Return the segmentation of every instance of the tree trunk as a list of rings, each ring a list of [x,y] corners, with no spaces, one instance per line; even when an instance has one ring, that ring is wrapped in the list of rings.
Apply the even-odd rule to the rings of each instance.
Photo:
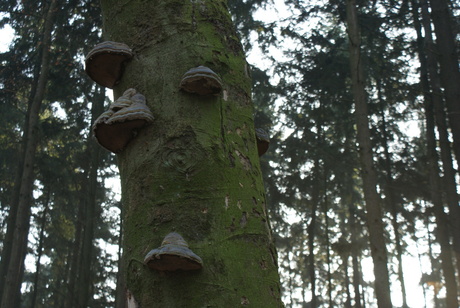
[[[33,75],[34,77],[32,82],[28,100],[28,109],[26,115],[26,120],[23,129],[23,137],[21,143],[21,154],[14,180],[15,184],[13,190],[11,200],[9,207],[7,222],[7,231],[3,243],[0,266],[0,303],[3,294],[6,276],[9,264],[12,247],[13,238],[15,230],[15,226],[17,215],[20,191],[20,185],[22,177],[26,152],[27,140],[26,136],[29,129],[29,125],[28,121],[37,89],[41,69],[43,49],[38,54],[37,60],[34,66]],[[44,36],[44,28],[41,32],[37,30],[35,34]],[[48,12],[45,7],[43,17],[45,19]],[[35,46],[39,51],[41,45]]]
[[[355,211],[353,207],[354,205],[350,202],[349,207],[351,238],[351,250],[352,260],[353,278],[354,300],[355,300],[354,307],[357,308],[362,308],[361,301],[362,301],[361,294],[361,289],[362,277],[360,268],[359,263],[359,255],[360,251],[357,239],[358,234],[355,217]]]
[[[359,256],[362,252],[362,249],[359,244],[358,239],[360,227],[356,221],[356,206],[357,200],[355,200],[354,187],[353,181],[347,181],[344,190],[344,194],[349,200],[347,205],[348,211],[350,235],[350,246],[352,262],[352,269],[353,273],[352,275],[354,295],[354,308],[362,308],[362,299],[361,292],[362,276],[359,264]],[[353,178],[353,169],[349,169],[345,174],[345,178]],[[351,148],[350,144],[351,140],[347,138],[344,148]]]
[[[352,308],[351,300],[350,283],[350,279],[348,271],[349,267],[348,263],[349,261],[349,252],[346,253],[341,255],[343,265],[343,269],[345,277],[345,293],[346,295],[345,308]]]
[[[259,164],[252,115],[253,109],[250,97],[250,80],[241,45],[236,36],[225,1],[182,1],[172,0],[122,3],[118,1],[102,0],[105,39],[127,43],[135,53],[134,59],[128,63],[121,81],[113,90],[116,98],[130,87],[145,95],[148,104],[155,116],[155,123],[141,131],[117,157],[121,180],[124,221],[123,248],[126,279],[130,307],[218,307],[248,305],[256,307],[281,307],[275,249],[271,237],[265,205],[265,197]],[[181,234],[194,252],[203,259],[203,269],[194,271],[157,272],[144,265],[143,259],[150,250],[159,247],[164,237],[173,230]],[[220,75],[223,81],[223,93],[218,96],[201,96],[178,90],[182,75],[189,69],[199,65],[208,66]]]
[[[319,203],[319,194],[320,188],[318,183],[321,182],[318,180],[314,182],[312,193],[312,197],[311,202],[312,206],[311,213],[311,218],[310,223],[307,227],[308,239],[308,271],[310,280],[311,292],[311,300],[310,304],[311,308],[316,308],[318,305],[316,290],[316,278],[314,246],[316,234],[317,214],[318,207]],[[319,161],[316,157],[314,164],[313,174],[313,178],[319,179]]]
[[[71,273],[71,261],[73,257],[73,247],[67,246],[65,252],[66,257],[64,259],[65,265],[64,269],[63,274],[58,276],[62,276],[62,279],[55,279],[56,281],[53,287],[54,290],[58,290],[65,289],[65,292],[52,292],[54,298],[53,307],[60,308],[69,308],[73,306],[67,304],[67,301],[70,294],[74,297],[75,295],[72,293],[70,293],[68,281],[70,280],[68,278]],[[62,287],[63,283],[65,285]]]
[[[418,241],[419,243],[419,239],[416,235],[416,233],[414,229],[412,236],[413,241],[414,241],[417,251],[417,255],[419,263],[420,273],[423,274],[423,267],[424,263],[422,260],[422,254],[420,251]],[[424,308],[427,308],[427,296],[426,287],[424,283],[421,283],[422,291],[423,289],[424,304]],[[427,234],[429,238],[429,231]]]
[[[460,161],[460,77],[458,54],[456,48],[456,42],[454,33],[452,29],[452,17],[449,12],[447,0],[430,0],[431,14],[432,20],[435,28],[437,49],[439,56],[442,83],[445,90],[445,94],[448,111],[449,121],[454,141],[454,150],[458,161]]]
[[[381,201],[376,189],[377,179],[373,164],[373,157],[368,119],[368,114],[365,90],[365,83],[361,59],[360,48],[361,42],[359,30],[356,3],[354,0],[347,0],[347,21],[349,40],[351,76],[352,76],[352,87],[355,104],[355,115],[357,127],[357,138],[360,149],[361,170],[363,182],[363,187],[367,213],[367,225],[369,232],[372,259],[374,264],[375,288],[375,293],[377,298],[378,306],[382,308],[392,307],[390,291],[389,275],[387,265],[387,252],[385,244],[384,231],[382,216]]]
[[[422,1],[422,15],[423,27],[425,35],[425,47],[422,51],[426,56],[425,62],[427,73],[424,74],[428,76],[429,82],[425,81],[425,93],[430,92],[434,110],[434,114],[438,133],[442,164],[444,175],[443,179],[444,184],[443,187],[446,192],[446,200],[449,208],[450,226],[454,250],[456,254],[457,264],[457,272],[460,276],[460,211],[459,200],[456,186],[455,171],[453,165],[448,130],[446,120],[447,119],[445,111],[441,86],[441,81],[438,72],[436,58],[436,47],[433,42],[432,35],[431,25],[429,17],[428,7],[426,1]]]
[[[79,198],[78,208],[76,220],[75,225],[75,231],[74,235],[73,246],[69,248],[69,256],[67,260],[67,263],[70,269],[66,278],[66,289],[65,306],[70,308],[75,306],[77,302],[77,290],[76,286],[78,278],[79,269],[81,254],[80,254],[82,245],[83,225],[85,218],[84,195],[82,194]],[[87,170],[85,170],[82,175],[84,178],[87,174]]]
[[[31,308],[35,308],[39,285],[39,278],[41,266],[41,259],[43,251],[43,246],[45,230],[47,219],[47,214],[49,206],[50,194],[50,189],[47,189],[47,197],[44,204],[44,208],[42,213],[41,220],[39,239],[37,250],[36,270],[34,276],[33,289],[31,303]]]
[[[87,154],[90,163],[88,167],[88,178],[85,178],[85,182],[82,186],[85,197],[85,211],[83,225],[83,232],[80,264],[79,269],[77,291],[77,308],[85,308],[89,306],[92,295],[90,291],[92,288],[92,273],[94,268],[92,265],[92,259],[94,242],[94,231],[97,215],[98,202],[96,192],[98,185],[98,171],[101,165],[101,147],[96,144],[91,136],[88,136],[87,145]],[[99,86],[93,98],[91,113],[93,122],[97,119],[98,115],[103,112],[105,97],[105,89]]]
[[[426,217],[425,222],[428,241],[428,252],[431,265],[432,273],[430,274],[432,274],[436,271],[438,271],[438,267],[437,265],[438,261],[434,258],[432,246],[433,242],[431,238],[430,221],[430,216],[431,216],[428,212],[428,210],[425,210],[425,215]],[[437,292],[438,291],[434,290],[434,296],[433,298],[434,308],[439,308],[440,306]],[[426,205],[425,208],[427,209]]]
[[[446,303],[448,308],[458,308],[456,281],[455,280],[455,269],[452,262],[451,246],[450,246],[448,230],[448,221],[445,213],[441,195],[441,188],[439,175],[438,160],[436,150],[436,144],[435,140],[433,111],[430,99],[427,94],[425,98],[426,103],[426,123],[427,147],[429,163],[431,197],[433,204],[433,209],[436,219],[437,230],[436,237],[441,247],[441,261],[446,287]]]
[[[392,164],[390,152],[389,152],[387,124],[383,105],[384,103],[381,92],[381,85],[379,80],[377,80],[378,96],[380,106],[381,120],[382,125],[381,127],[381,131],[383,138],[383,143],[385,162],[385,177],[386,181],[384,189],[385,193],[385,200],[387,207],[391,212],[391,221],[395,236],[396,255],[398,262],[398,277],[401,287],[401,296],[403,301],[402,308],[407,308],[407,301],[406,288],[405,286],[403,269],[402,258],[403,251],[401,243],[401,236],[399,232],[399,225],[397,220],[398,212],[397,204],[395,202],[395,193],[393,187],[393,181]]]
[[[16,221],[14,225],[14,232],[10,257],[5,279],[5,284],[0,307],[4,308],[19,307],[18,303],[26,250],[28,241],[27,240],[30,222],[30,212],[32,200],[33,183],[35,179],[34,172],[35,153],[38,141],[38,134],[39,130],[38,125],[40,107],[45,93],[47,78],[49,70],[49,54],[54,16],[57,6],[57,0],[52,0],[49,7],[45,22],[44,28],[43,49],[41,63],[41,69],[36,92],[32,102],[28,119],[28,131],[23,135],[26,140],[24,151],[25,152],[20,186]]]
[[[438,162],[438,156],[436,151],[435,128],[433,95],[430,95],[431,91],[428,79],[430,62],[432,67],[434,64],[431,56],[426,55],[422,46],[422,35],[420,21],[417,7],[414,2],[414,23],[419,41],[419,53],[421,77],[421,84],[425,102],[426,131],[427,147],[427,154],[429,162],[429,172],[432,203],[437,225],[437,239],[441,247],[441,262],[446,285],[446,299],[447,307],[458,308],[457,293],[457,289],[455,277],[455,270],[452,261],[451,249],[449,239],[448,220],[444,211],[444,207],[441,194],[440,173]],[[428,38],[431,33],[429,26],[425,24],[425,40],[431,41]],[[435,69],[431,67],[432,81],[437,81]],[[422,12],[428,12],[422,5]]]
[[[328,209],[328,199],[326,193],[327,189],[327,185],[326,180],[327,176],[325,174],[324,179],[324,190],[325,194],[324,199],[324,206],[325,226],[326,248],[327,271],[328,290],[328,294],[329,308],[335,307],[334,306],[334,302],[332,298],[332,291],[333,287],[332,278],[331,263],[332,265],[331,257],[330,248],[329,224]]]

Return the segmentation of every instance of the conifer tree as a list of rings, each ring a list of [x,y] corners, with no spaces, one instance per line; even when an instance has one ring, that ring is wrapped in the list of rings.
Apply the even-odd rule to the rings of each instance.
[[[365,78],[363,72],[363,60],[361,54],[361,40],[358,19],[358,12],[355,0],[347,0],[347,21],[349,41],[350,61],[350,67],[352,79],[352,86],[355,105],[355,116],[357,128],[357,139],[360,148],[361,170],[363,181],[364,198],[366,202],[367,218],[372,258],[374,263],[375,289],[378,305],[380,307],[391,307],[390,287],[389,276],[387,265],[388,262],[387,251],[385,244],[384,231],[382,219],[382,202],[376,190],[377,182],[376,174],[373,163],[373,157],[368,118],[367,100],[365,90]]]
[[[24,261],[26,253],[27,243],[27,239],[29,228],[29,219],[31,211],[31,201],[34,178],[34,169],[35,153],[38,141],[38,120],[41,104],[44,98],[49,69],[50,65],[49,60],[50,56],[51,34],[53,28],[54,16],[56,12],[57,1],[53,0],[46,9],[44,19],[43,37],[41,54],[40,71],[35,92],[30,102],[29,107],[25,134],[24,135],[23,151],[22,172],[18,189],[17,203],[9,210],[12,217],[8,226],[10,234],[12,234],[11,246],[4,253],[4,258],[2,258],[2,272],[4,276],[4,281],[2,287],[1,307],[13,307],[18,306],[20,289],[24,268]]]

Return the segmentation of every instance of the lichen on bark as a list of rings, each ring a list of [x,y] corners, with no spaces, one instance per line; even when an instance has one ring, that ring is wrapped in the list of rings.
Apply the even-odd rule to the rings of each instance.
[[[142,307],[234,307],[251,304],[255,307],[277,307],[281,306],[275,250],[271,238],[265,206],[264,192],[258,158],[252,113],[253,109],[250,97],[250,79],[242,48],[234,30],[225,2],[216,0],[108,1],[102,0],[105,39],[126,43],[133,49],[135,56],[126,67],[121,81],[114,89],[115,99],[128,88],[134,88],[145,96],[155,118],[154,123],[141,131],[122,153],[117,155],[122,187],[122,201],[124,209],[124,258],[127,287]],[[152,271],[141,262],[150,250],[159,246],[164,236],[170,232],[177,232],[183,236],[193,251],[203,259],[203,269],[198,271],[162,273]],[[180,91],[179,85],[183,74],[191,68],[201,65],[207,66],[217,73],[223,81],[223,92],[217,96],[201,96]]]

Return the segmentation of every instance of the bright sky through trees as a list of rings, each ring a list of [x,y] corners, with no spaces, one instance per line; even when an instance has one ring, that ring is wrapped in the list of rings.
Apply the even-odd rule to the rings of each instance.
[[[8,50],[9,46],[10,43],[14,36],[14,33],[12,28],[8,25],[7,25],[2,29],[0,31],[0,52],[4,52]]]

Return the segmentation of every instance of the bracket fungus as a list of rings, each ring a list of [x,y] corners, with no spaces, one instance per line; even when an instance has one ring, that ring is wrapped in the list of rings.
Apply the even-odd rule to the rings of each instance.
[[[95,46],[87,55],[85,61],[85,68],[86,72],[91,79],[100,85],[105,87],[112,88],[118,83],[122,76],[124,63],[133,57],[133,52],[126,44],[112,41],[105,41]]]
[[[258,155],[261,156],[266,153],[269,147],[270,139],[269,141],[269,136],[266,131],[260,128],[256,128],[255,130],[256,134],[257,144],[258,151]]]
[[[204,66],[198,66],[187,71],[183,76],[180,85],[181,89],[185,91],[190,93],[194,93],[200,95],[215,95],[219,94],[222,90],[222,82],[219,76],[213,71],[209,68]]]
[[[171,231],[164,239],[160,247],[152,250],[145,256],[144,263],[152,269],[160,271],[171,271],[182,270],[186,271],[191,270],[197,270],[202,268],[202,259],[190,250],[187,243],[180,234]]]
[[[138,130],[147,125],[153,122],[154,118],[150,110],[145,102],[145,97],[134,89],[130,88],[120,97],[116,101],[110,105],[109,109],[98,117],[92,127],[94,135],[100,145],[113,153],[120,153],[126,146],[135,136]]]

